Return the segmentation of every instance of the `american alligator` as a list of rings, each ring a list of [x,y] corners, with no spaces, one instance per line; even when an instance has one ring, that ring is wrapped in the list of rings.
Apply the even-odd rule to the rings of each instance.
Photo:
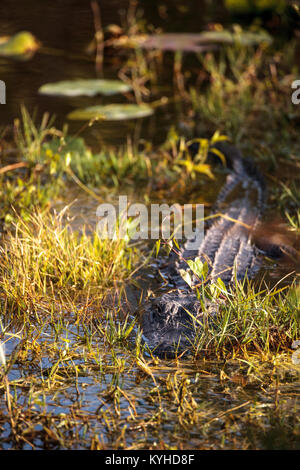
[[[221,152],[225,156],[229,173],[225,183],[218,196],[213,210],[217,216],[208,227],[198,249],[190,249],[192,240],[187,240],[181,251],[174,266],[170,266],[169,270],[174,288],[169,292],[148,302],[144,308],[141,321],[144,336],[148,345],[159,356],[172,356],[175,350],[180,351],[188,350],[195,335],[195,328],[201,328],[201,321],[204,317],[203,309],[192,287],[199,284],[199,278],[191,272],[192,286],[188,286],[180,274],[181,269],[187,270],[188,266],[186,260],[198,258],[208,265],[208,279],[214,283],[219,277],[226,286],[234,286],[236,281],[242,281],[246,276],[252,280],[258,273],[261,263],[261,251],[252,239],[253,229],[259,224],[266,205],[266,188],[263,177],[250,159],[243,158],[239,150],[227,142],[222,141],[214,144],[214,148]],[[281,256],[281,246],[269,245],[266,254],[275,258]],[[210,158],[216,158],[214,152],[210,151]],[[210,312],[213,314],[214,305]]]

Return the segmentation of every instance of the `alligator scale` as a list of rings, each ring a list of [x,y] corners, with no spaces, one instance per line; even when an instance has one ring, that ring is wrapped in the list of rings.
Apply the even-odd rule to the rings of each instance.
[[[234,146],[222,141],[217,143],[213,146],[225,156],[229,173],[215,203],[214,212],[223,214],[215,218],[212,223],[207,227],[205,235],[197,249],[189,249],[193,240],[187,240],[172,270],[170,278],[174,288],[161,296],[148,302],[142,315],[142,324],[143,332],[146,342],[157,355],[171,355],[176,351],[188,350],[195,335],[195,328],[201,328],[201,318],[203,318],[203,310],[193,288],[199,282],[199,278],[191,273],[192,287],[188,286],[180,274],[181,269],[187,270],[188,266],[185,260],[199,258],[203,262],[207,262],[209,271],[207,279],[213,282],[220,278],[226,286],[234,285],[236,281],[240,281],[247,277],[252,280],[259,271],[261,263],[261,251],[252,240],[252,231],[259,222],[264,212],[266,201],[266,190],[263,178],[250,159],[244,158]],[[280,246],[268,246],[268,255],[280,256]],[[209,154],[213,159],[213,152]]]

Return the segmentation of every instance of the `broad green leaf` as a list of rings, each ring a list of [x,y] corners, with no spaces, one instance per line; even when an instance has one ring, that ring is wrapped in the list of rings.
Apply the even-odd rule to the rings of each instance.
[[[109,96],[120,93],[125,93],[133,89],[130,85],[118,80],[96,79],[75,79],[73,80],[68,80],[44,84],[39,89],[40,94],[59,96],[66,96],[70,97],[86,95],[87,96],[94,96],[98,94]]]
[[[33,54],[40,46],[39,42],[31,33],[26,31],[23,31],[18,33],[13,36],[0,38],[0,56],[15,58],[25,59],[30,58]]]
[[[181,276],[185,282],[190,286],[188,287],[192,287],[192,279],[189,272],[182,269],[179,270]]]
[[[207,275],[208,267],[206,261],[204,264],[199,257],[196,257],[195,260],[187,260],[187,264],[188,264],[190,268],[196,276],[200,278],[202,277],[205,279]]]
[[[84,120],[101,119],[109,121],[116,121],[132,119],[141,118],[152,115],[154,111],[152,107],[146,104],[111,104],[107,105],[99,105],[75,110],[68,114],[68,118],[72,120]]]

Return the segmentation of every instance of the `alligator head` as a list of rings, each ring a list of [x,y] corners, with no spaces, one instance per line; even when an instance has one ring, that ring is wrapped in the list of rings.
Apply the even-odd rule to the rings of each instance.
[[[167,293],[147,303],[142,316],[142,326],[144,335],[147,339],[147,343],[155,355],[167,357],[174,357],[175,354],[179,354],[190,348],[195,339],[196,333],[204,319],[204,315],[202,311],[201,303],[194,294],[179,293],[175,292]]]

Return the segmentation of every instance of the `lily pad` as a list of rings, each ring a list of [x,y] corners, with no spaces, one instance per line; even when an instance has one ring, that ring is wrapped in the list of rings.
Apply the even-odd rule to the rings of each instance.
[[[151,35],[138,41],[138,45],[142,48],[149,49],[157,49],[174,51],[201,52],[216,48],[218,45],[239,43],[244,46],[255,45],[262,43],[272,43],[272,38],[268,33],[262,32],[258,33],[241,31],[242,32],[231,32],[227,30],[220,31],[210,31],[199,33],[173,33],[157,34]]]
[[[258,45],[262,43],[266,43],[268,44],[272,43],[272,37],[265,31],[255,32],[249,31],[245,31],[241,29],[233,32],[227,30],[217,31],[209,31],[202,33],[202,41],[207,43],[226,44],[231,44],[238,43],[244,46],[251,46]]]
[[[15,58],[24,59],[30,58],[34,53],[40,46],[39,42],[31,33],[26,31],[23,31],[18,33],[13,36],[0,38],[0,56]]]
[[[131,90],[132,87],[123,82],[118,80],[96,79],[78,79],[74,80],[68,80],[45,84],[39,88],[39,93],[42,94],[49,95],[74,97],[83,95],[88,96],[94,96],[98,94],[109,96],[120,93],[125,93]]]
[[[115,47],[125,47],[134,48],[139,47],[145,49],[158,49],[164,51],[176,51],[201,53],[202,52],[218,49],[222,45],[230,45],[238,43],[244,46],[255,45],[262,43],[272,43],[272,38],[267,32],[235,31],[224,30],[218,31],[206,31],[199,33],[167,33],[147,35],[140,35],[132,36],[126,40],[123,38],[116,39],[113,43]]]
[[[72,120],[82,120],[101,119],[109,121],[116,121],[134,119],[141,118],[152,115],[154,113],[154,109],[150,106],[146,104],[111,104],[107,105],[98,105],[80,109],[75,110],[68,114],[68,118]]]
[[[164,33],[162,34],[155,34],[140,38],[136,37],[137,44],[135,44],[144,49],[157,49],[165,51],[171,51],[198,52],[204,52],[212,50],[216,48],[216,46],[212,44],[202,44],[202,35],[197,33]]]

